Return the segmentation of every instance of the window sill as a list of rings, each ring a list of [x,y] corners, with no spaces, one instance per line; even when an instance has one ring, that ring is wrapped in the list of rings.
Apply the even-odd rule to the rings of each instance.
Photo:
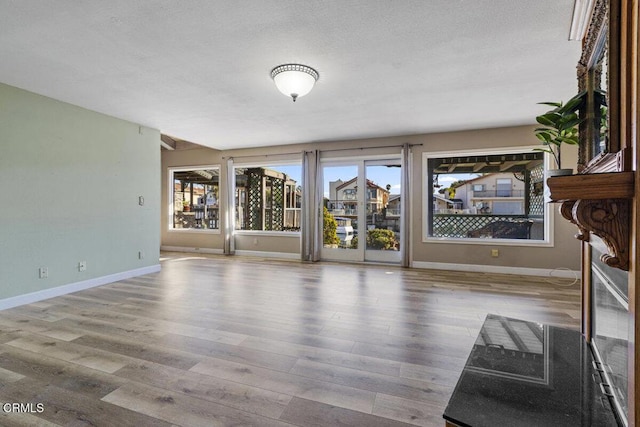
[[[176,228],[171,228],[167,230],[170,233],[185,233],[206,234],[221,234],[221,231],[218,229],[198,229],[186,228],[182,229]]]
[[[422,243],[451,244],[464,244],[473,245],[496,246],[508,246],[531,247],[555,247],[552,242],[545,240],[513,239],[474,238],[458,238],[460,239],[452,238],[437,238],[423,237]]]
[[[285,237],[294,237],[299,238],[302,234],[299,232],[273,231],[246,230],[234,230],[234,234],[238,236],[246,235],[250,236],[253,235],[262,236]]]

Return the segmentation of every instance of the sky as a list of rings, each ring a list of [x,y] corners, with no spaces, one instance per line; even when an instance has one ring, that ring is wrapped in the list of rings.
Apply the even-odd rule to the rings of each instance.
[[[387,184],[391,185],[391,194],[400,194],[400,168],[396,167],[372,166],[367,166],[367,178],[381,187],[386,188]],[[338,180],[347,181],[353,178],[357,175],[357,166],[327,166],[323,167],[324,183],[324,193],[325,197],[329,197],[329,182]],[[302,184],[302,169],[300,165],[279,165],[277,166],[268,166],[268,168],[279,171],[286,174],[298,183]]]
[[[441,188],[446,188],[450,186],[454,181],[469,180],[475,178],[479,176],[479,174],[440,174],[438,178],[438,182]]]

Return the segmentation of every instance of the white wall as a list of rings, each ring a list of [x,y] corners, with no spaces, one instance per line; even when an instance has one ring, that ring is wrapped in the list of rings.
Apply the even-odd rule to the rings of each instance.
[[[0,84],[0,250],[0,299],[47,290],[60,286],[102,278],[159,264],[160,184],[160,162],[159,131],[104,115],[5,85]],[[48,279],[39,278],[39,267],[48,268]],[[87,271],[78,271],[78,261],[87,261]],[[139,196],[144,196],[144,207],[138,204]],[[145,254],[143,260],[138,257],[140,250]]]

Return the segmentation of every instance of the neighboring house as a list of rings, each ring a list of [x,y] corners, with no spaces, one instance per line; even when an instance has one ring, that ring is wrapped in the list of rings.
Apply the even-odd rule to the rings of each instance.
[[[400,213],[400,209],[401,197],[399,194],[394,194],[389,196],[389,199],[386,208],[386,218],[393,217],[399,217]]]
[[[504,215],[521,215],[525,213],[525,185],[523,181],[516,179],[512,173],[490,173],[467,181],[463,186],[464,190],[457,189],[456,195],[464,200],[464,205],[469,209],[470,213]]]
[[[356,218],[358,213],[357,210],[357,179],[354,178],[345,182],[341,180],[333,181],[329,183],[330,191],[327,209],[334,215],[346,216]],[[389,200],[389,191],[379,186],[370,180],[367,180],[367,191],[366,196],[367,216],[376,213],[381,213],[382,209],[386,207]]]
[[[438,194],[433,194],[434,209],[434,213],[470,213],[468,212],[464,212],[465,206],[463,200],[458,198],[450,199],[444,195]]]
[[[474,214],[521,215],[525,213],[525,185],[523,181],[516,179],[512,173],[488,173],[467,181],[461,186],[456,188],[454,198],[448,198],[446,194],[433,194],[434,204],[434,212],[439,213]]]
[[[542,196],[536,185],[538,178],[531,178],[531,173],[488,172],[464,182],[453,191],[444,191],[440,194],[432,193],[434,213],[431,232],[435,237],[477,238],[530,239],[540,240],[544,238],[544,225]],[[540,168],[540,163],[534,166]]]

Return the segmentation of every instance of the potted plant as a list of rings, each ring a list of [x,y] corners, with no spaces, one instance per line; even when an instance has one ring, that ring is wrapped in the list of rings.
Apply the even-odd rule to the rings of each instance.
[[[561,162],[561,150],[562,144],[578,145],[578,125],[585,119],[579,118],[578,111],[585,100],[586,90],[574,96],[565,103],[561,102],[543,102],[539,104],[552,106],[554,108],[541,115],[536,117],[536,121],[543,126],[535,129],[535,134],[545,147],[536,150],[549,153],[553,158],[557,169],[548,171],[548,176],[561,175],[572,175],[573,169],[563,169]]]
[[[186,200],[184,201],[183,202],[183,212],[190,212],[190,205],[188,201]]]

